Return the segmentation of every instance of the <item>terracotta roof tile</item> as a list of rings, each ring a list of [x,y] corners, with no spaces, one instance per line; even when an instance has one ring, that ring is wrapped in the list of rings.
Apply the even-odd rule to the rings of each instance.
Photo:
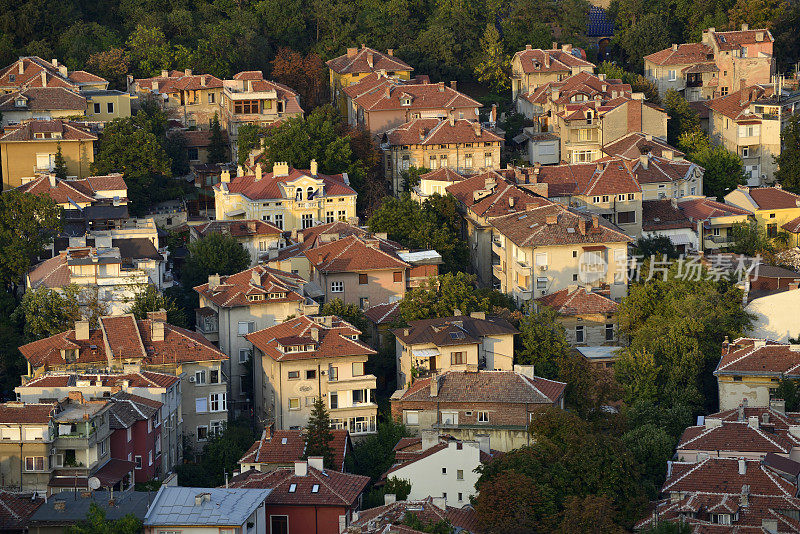
[[[800,345],[783,344],[767,340],[737,340],[723,355],[714,373],[716,375],[734,375],[743,373],[754,374],[762,376],[800,376]]]
[[[86,98],[71,90],[61,87],[31,87],[0,96],[0,111],[18,111],[22,110],[35,111],[64,111],[73,110],[83,114],[86,109]],[[20,98],[25,102],[22,108],[16,104]]]
[[[215,76],[206,74],[197,74],[187,75],[183,72],[179,71],[171,71],[168,77],[164,77],[158,76],[149,78],[137,79],[134,81],[141,88],[152,90],[154,81],[158,83],[158,93],[171,93],[181,91],[191,91],[218,88],[223,88],[223,81]]]
[[[369,308],[364,312],[367,318],[375,324],[378,325],[391,323],[400,317],[399,300],[398,302],[379,304]]]
[[[794,438],[786,432],[770,433],[767,428],[752,428],[746,419],[745,421],[723,421],[720,426],[693,426],[685,429],[676,448],[680,457],[680,451],[735,451],[741,453],[754,453],[765,454],[769,452],[789,454],[793,447],[800,446],[800,439]],[[708,416],[706,420],[715,418]]]
[[[108,81],[101,77],[83,70],[79,70],[75,71],[69,71],[68,78],[72,81],[79,84],[90,83],[106,82]]]
[[[685,228],[694,229],[695,225],[690,220],[678,206],[673,206],[671,199],[663,199],[659,200],[642,201],[642,227],[643,231],[651,232],[661,230]]]
[[[216,233],[225,233],[237,237],[241,237],[267,235],[278,235],[282,234],[282,230],[274,225],[264,221],[252,219],[254,220],[217,220],[192,226],[197,235],[204,236]]]
[[[420,180],[426,180],[443,181],[452,183],[461,181],[465,179],[465,177],[449,167],[441,167],[437,169],[424,174],[420,175]]]
[[[492,317],[480,318],[462,315],[458,316],[426,319],[411,321],[408,327],[394,330],[394,334],[406,345],[425,344],[432,343],[438,346],[444,346],[471,343],[479,343],[484,336],[501,335],[513,335],[519,333],[509,322],[500,317]]]
[[[800,233],[800,217],[798,217],[782,225],[781,228],[791,233]]]
[[[391,145],[434,145],[491,142],[502,142],[503,138],[484,128],[479,123],[463,119],[456,119],[451,126],[449,119],[427,118],[418,118],[387,131],[385,137]]]
[[[547,306],[553,309],[561,315],[574,316],[592,314],[616,314],[618,309],[618,304],[609,298],[594,291],[588,292],[584,287],[580,287],[573,290],[567,288],[535,299],[537,304]]]
[[[241,194],[252,200],[280,200],[284,198],[281,188],[279,184],[286,184],[304,176],[311,176],[310,170],[300,170],[291,168],[287,176],[276,176],[271,172],[263,174],[262,179],[257,181],[255,175],[245,175],[234,178],[226,185],[229,192]],[[356,191],[344,183],[343,175],[330,175],[318,174],[316,178],[321,179],[324,183],[324,196],[356,196]],[[223,184],[219,184],[214,187],[219,188]]]
[[[21,424],[47,424],[55,413],[56,405],[52,403],[31,403],[10,402],[0,404],[0,424],[8,424],[12,423]]]
[[[250,470],[233,477],[228,485],[232,488],[244,488],[273,489],[265,501],[270,505],[297,505],[342,506],[349,508],[354,505],[369,482],[369,477],[332,471],[319,471],[309,466],[306,476],[296,476],[293,468],[281,468],[268,472]]]
[[[366,239],[355,235],[351,235],[342,239],[318,246],[305,252],[306,256],[313,267],[322,273],[341,272],[355,272],[379,270],[403,270],[411,266],[396,256],[393,251],[382,250],[382,244],[380,240]]]
[[[712,36],[721,50],[737,50],[747,45],[774,41],[770,31],[766,29],[743,30],[719,32],[712,32]],[[760,33],[762,39],[757,39]]]
[[[364,73],[383,71],[413,71],[413,68],[395,56],[383,53],[368,47],[362,47],[356,51],[354,55],[345,54],[330,60],[326,62],[327,66],[333,71],[339,74]]]
[[[7,128],[7,132],[0,137],[0,142],[11,141],[37,141],[39,140],[52,142],[52,138],[44,139],[35,139],[35,133],[44,133],[61,132],[61,141],[73,141],[77,140],[90,141],[98,140],[96,136],[78,127],[61,120],[31,120],[20,125],[11,130]]]
[[[446,191],[453,196],[470,211],[479,217],[493,218],[524,211],[529,207],[550,206],[552,202],[519,187],[515,184],[508,181],[502,175],[495,171],[488,171],[463,180],[447,187]]]
[[[539,49],[517,51],[513,58],[519,58],[520,64],[524,73],[555,72],[571,72],[571,68],[582,67],[595,67],[595,65],[568,52],[558,49],[551,49],[547,50]]]
[[[776,187],[752,187],[747,190],[749,195],[755,202],[759,209],[766,209],[770,210],[779,209],[791,209],[800,207],[800,195],[795,194],[783,189]]]
[[[0,490],[0,530],[13,532],[16,531],[25,532],[30,519],[34,512],[44,503],[44,499],[31,494],[27,494],[11,493],[4,490]]]
[[[665,153],[672,151],[672,158],[683,158],[686,154],[659,139],[639,132],[632,132],[603,147],[603,152],[609,156],[619,156],[631,159],[637,159],[640,155],[650,153],[659,157],[665,157]]]
[[[273,432],[271,436],[265,436],[255,442],[238,463],[289,464],[302,460],[305,452],[305,436],[302,430],[278,430]],[[335,464],[339,471],[343,471],[345,457],[348,451],[350,438],[348,430],[332,429],[333,440],[331,444]]]
[[[296,302],[304,302],[302,287],[306,281],[297,275],[262,266],[257,266],[236,274],[220,278],[220,285],[211,290],[208,283],[196,286],[195,290],[218,306],[227,308],[231,307],[269,305],[277,303]],[[255,301],[247,299],[252,295],[262,295],[264,299]],[[276,294],[285,296],[279,297],[271,297]]]
[[[0,70],[0,87],[14,87],[18,88],[27,87],[42,87],[42,73],[45,73],[46,82],[46,86],[51,87],[65,87],[74,89],[78,88],[73,81],[63,76],[59,69],[50,62],[36,56],[29,56],[21,58]],[[19,72],[20,63],[22,62],[23,72]]]
[[[739,122],[761,122],[761,118],[757,115],[749,111],[751,104],[762,99],[768,99],[774,95],[774,87],[770,86],[765,86],[753,85],[711,100],[704,101],[705,106],[712,111]]]
[[[364,510],[359,513],[359,519],[353,522],[353,526],[361,529],[360,532],[367,534],[373,534],[384,533],[386,527],[393,526],[403,522],[408,512],[415,513],[421,521],[437,523],[442,520],[449,520],[454,527],[473,533],[483,532],[479,526],[478,517],[474,509],[469,505],[462,508],[458,508],[447,506],[444,509],[434,505],[432,497],[419,500],[397,501],[393,503]]]
[[[662,488],[662,492],[702,492],[719,494],[740,495],[743,485],[749,485],[751,494],[763,496],[786,497],[794,497],[796,490],[789,482],[781,478],[762,465],[760,460],[745,460],[745,474],[739,474],[739,460],[735,458],[718,458],[714,457],[697,463],[672,462],[672,474],[668,476]]]
[[[754,215],[750,211],[730,205],[721,203],[709,198],[694,198],[680,201],[678,205],[679,209],[692,221],[704,220],[717,217],[724,217],[740,215]]]
[[[480,108],[482,104],[452,88],[442,83],[436,84],[418,84],[402,83],[396,80],[384,78],[371,89],[352,99],[356,105],[368,111],[413,110],[433,109],[438,110],[444,109],[449,110],[456,108]],[[408,98],[408,106],[402,103]]]
[[[704,62],[713,57],[713,49],[708,45],[701,43],[686,43],[677,45],[677,51],[672,47],[644,56],[644,60],[660,65],[680,65]]]

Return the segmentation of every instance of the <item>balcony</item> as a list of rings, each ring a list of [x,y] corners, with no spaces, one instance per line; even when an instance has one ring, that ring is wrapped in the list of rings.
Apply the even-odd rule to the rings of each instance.
[[[712,235],[710,236],[706,236],[706,239],[716,244],[723,244],[721,245],[731,244],[735,242],[734,238],[729,236],[716,236]]]

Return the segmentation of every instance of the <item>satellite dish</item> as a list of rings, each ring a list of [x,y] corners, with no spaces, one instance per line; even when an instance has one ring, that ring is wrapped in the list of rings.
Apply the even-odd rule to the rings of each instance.
[[[99,489],[101,485],[100,480],[96,477],[92,477],[88,479],[88,486],[91,490],[95,490]]]

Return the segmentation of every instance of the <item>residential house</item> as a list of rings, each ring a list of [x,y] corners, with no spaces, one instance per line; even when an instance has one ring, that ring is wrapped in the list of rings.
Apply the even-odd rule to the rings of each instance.
[[[0,112],[2,112],[2,123],[0,123],[3,127],[13,126],[31,120],[48,120],[61,119],[68,120],[72,118],[82,117],[86,109],[87,98],[71,90],[63,87],[50,87],[44,86],[26,88],[0,95]],[[42,77],[46,79],[46,74],[43,70]]]
[[[414,380],[450,371],[463,371],[494,370],[509,371],[513,369],[514,335],[519,332],[504,319],[499,317],[488,317],[482,312],[474,312],[468,317],[457,312],[453,317],[436,318],[411,321],[407,327],[393,330],[396,339],[397,383],[399,388],[409,387]]]
[[[129,91],[132,95],[151,96],[162,106],[170,119],[179,120],[185,127],[199,127],[204,129],[209,126],[215,115],[222,121],[220,114],[220,101],[222,103],[223,81],[215,76],[206,74],[199,75],[193,74],[191,68],[184,71],[172,71],[162,70],[161,75],[149,78],[137,79],[128,78]]]
[[[451,371],[416,381],[406,388],[396,391],[391,398],[392,417],[401,420],[414,434],[426,429],[438,429],[460,440],[477,440],[480,435],[488,435],[493,448],[505,452],[531,443],[531,435],[528,429],[532,414],[548,407],[563,408],[563,400],[566,384],[534,376],[533,366],[514,365],[514,371]]]
[[[667,237],[680,254],[686,254],[701,250],[697,226],[682,210],[676,198],[669,198],[660,200],[647,200],[642,202],[642,236],[646,238],[660,236]]]
[[[141,492],[137,491],[117,492],[111,493],[105,490],[95,491],[66,492],[50,496],[31,516],[27,532],[39,534],[68,534],[74,527],[83,527],[91,507],[96,506],[103,511],[106,521],[117,521],[130,514],[140,520],[144,519],[149,505],[155,496],[154,492]]]
[[[109,417],[112,433],[110,437],[110,447],[111,457],[134,462],[135,475],[137,482],[145,482],[158,477],[162,471],[161,465],[162,457],[161,424],[160,413],[164,405],[160,402],[123,392],[119,392],[109,398],[111,403]]]
[[[221,104],[222,111],[220,121],[230,137],[232,160],[238,159],[237,146],[239,130],[242,126],[250,124],[262,127],[278,123],[290,118],[303,116],[299,94],[287,86],[276,82],[265,80],[261,71],[246,71],[235,74],[232,80],[224,80]]]
[[[574,285],[556,292],[536,298],[533,305],[538,309],[543,306],[550,308],[558,314],[560,323],[564,326],[567,340],[571,345],[600,346],[616,346],[620,343],[617,317],[618,303],[609,298],[607,292],[595,291],[590,288]]]
[[[369,477],[324,469],[322,457],[310,457],[306,460],[296,461],[293,468],[281,468],[265,472],[252,469],[234,477],[228,485],[240,491],[259,489],[269,494],[265,498],[269,534],[301,534],[312,532],[323,534],[338,534],[345,531],[354,519],[361,504],[363,492],[369,482]]]
[[[382,73],[403,80],[409,80],[414,69],[394,55],[394,49],[389,49],[385,54],[363,45],[359,48],[347,48],[346,54],[327,61],[331,94],[331,99],[341,110],[343,115],[347,115],[346,100],[343,94],[343,89],[360,81],[371,73]]]
[[[209,129],[201,130],[177,129],[173,129],[168,132],[169,138],[178,138],[182,139],[186,152],[186,157],[190,166],[200,165],[209,163],[209,153],[211,145],[211,132]],[[228,131],[222,129],[222,140],[225,146],[226,160],[229,153],[229,144]]]
[[[266,221],[255,219],[238,219],[234,220],[216,220],[188,226],[190,243],[212,234],[219,233],[234,237],[249,253],[251,260],[251,266],[257,265],[263,260],[274,254],[287,245],[288,241],[284,238],[282,229]]]
[[[208,283],[193,288],[199,295],[199,307],[197,311],[197,331],[229,357],[229,363],[225,371],[230,381],[230,396],[228,403],[233,414],[250,410],[254,393],[246,387],[252,353],[252,344],[244,338],[248,334],[281,323],[291,317],[318,313],[319,305],[305,296],[304,288],[306,281],[296,275],[261,266],[228,276],[211,275]]]
[[[110,372],[87,374],[48,372],[31,379],[24,377],[22,385],[15,388],[17,399],[24,403],[34,403],[47,400],[55,400],[67,397],[70,391],[79,391],[87,398],[118,399],[123,400],[129,397],[139,403],[146,403],[153,407],[160,406],[157,418],[163,423],[158,428],[160,435],[160,443],[156,435],[156,443],[148,448],[142,445],[140,440],[133,442],[134,448],[142,452],[143,468],[148,458],[147,450],[161,450],[160,464],[161,469],[157,476],[162,479],[172,472],[181,459],[184,444],[181,429],[182,407],[181,379],[175,375],[146,371],[137,372]],[[134,457],[128,460],[127,451],[123,455],[116,454],[115,436],[112,434],[112,457],[131,461],[135,461]],[[137,481],[140,476],[137,468]]]
[[[797,485],[781,477],[779,471],[759,460],[750,460],[743,458],[718,458],[714,457],[698,462],[669,462],[666,480],[661,489],[661,499],[656,502],[651,514],[633,526],[636,531],[649,528],[660,522],[683,523],[693,532],[748,532],[793,533],[800,532],[800,525],[794,517],[800,512],[800,501],[797,497]]]
[[[445,119],[451,115],[455,118],[476,122],[479,118],[479,109],[482,104],[458,91],[454,81],[448,86],[441,82],[437,84],[404,82],[381,75],[367,77],[362,81],[343,89],[348,98],[348,122],[351,126],[362,128],[377,136],[411,121],[416,118],[434,118]]]
[[[81,95],[86,98],[86,104],[85,113],[86,119],[95,122],[105,123],[120,118],[130,117],[131,115],[133,101],[137,99],[137,97],[126,92],[117,90],[87,88],[80,91]]]
[[[703,31],[701,43],[672,44],[669,48],[644,56],[644,75],[656,84],[661,95],[672,89],[679,91],[687,101],[704,100],[726,95],[736,90],[741,79],[748,85],[770,82],[775,71],[775,60],[773,56],[773,37],[768,29],[750,30],[747,24],[743,24],[740,30],[719,32],[713,27]]]
[[[768,292],[749,301],[744,310],[756,316],[752,327],[748,332],[748,336],[760,339],[769,339],[783,343],[788,343],[790,338],[800,338],[800,325],[797,320],[800,315],[800,290],[796,278],[787,288]]]
[[[310,280],[323,289],[325,303],[338,298],[347,304],[357,304],[363,311],[373,305],[402,300],[412,287],[431,277],[438,276],[438,266],[442,261],[441,256],[435,251],[410,252],[396,249],[397,244],[375,237],[364,237],[350,235],[341,239],[322,244],[304,251],[311,267]]]
[[[528,93],[549,82],[557,82],[581,72],[593,73],[595,65],[585,60],[585,54],[581,54],[582,50],[573,47],[569,44],[565,44],[559,49],[557,43],[554,43],[550,50],[534,49],[528,44],[524,50],[516,52],[511,61],[511,76],[512,100],[516,100],[518,95]]]
[[[800,216],[780,226],[782,227],[780,229],[788,234],[788,245],[791,246],[800,247]]]
[[[697,238],[700,251],[715,252],[723,251],[733,245],[732,227],[739,223],[746,223],[754,217],[752,212],[735,206],[718,202],[709,197],[687,197],[678,200],[678,209],[690,220],[697,230]]]
[[[43,498],[39,497],[34,493],[14,493],[0,490],[0,506],[4,511],[0,516],[0,529],[4,532],[11,534],[27,534],[29,530],[29,524],[31,517],[44,502]]]
[[[396,495],[388,494],[385,497],[386,504],[359,512],[358,519],[354,521],[347,534],[382,534],[394,532],[401,534],[412,534],[411,528],[402,526],[408,514],[413,514],[427,524],[437,524],[441,521],[448,522],[460,534],[478,534],[484,531],[480,528],[477,514],[471,506],[465,506],[461,508],[447,506],[441,497],[429,497],[419,500],[395,501]]]
[[[423,201],[435,194],[446,196],[446,188],[454,183],[462,181],[465,177],[449,167],[440,167],[437,169],[426,173],[419,176],[419,184],[413,187],[410,192],[413,199],[419,202]]]
[[[166,323],[166,311],[148,312],[148,319],[136,320],[132,314],[100,317],[100,327],[92,330],[85,321],[76,322],[76,328],[21,346],[20,350],[28,363],[27,377],[35,378],[49,371],[82,371],[100,369],[112,369],[118,371],[147,370],[172,374],[181,378],[182,403],[179,416],[169,422],[169,428],[182,428],[190,444],[199,448],[210,434],[220,431],[228,418],[227,398],[228,392],[227,378],[222,368],[228,357],[201,335]]]
[[[438,429],[421,430],[421,438],[403,438],[394,449],[403,444],[402,455],[391,468],[380,477],[382,481],[393,477],[404,480],[412,481],[411,491],[406,499],[418,500],[430,497],[440,497],[451,506],[460,507],[469,506],[472,497],[477,497],[476,486],[479,476],[477,469],[492,458],[488,436],[478,436],[476,441],[462,441],[439,435]],[[413,440],[419,443],[419,452],[410,452],[409,449],[417,449],[416,444],[409,444]]]
[[[456,119],[452,114],[447,118],[417,118],[394,128],[383,134],[381,141],[381,148],[384,154],[385,176],[392,182],[392,191],[398,196],[403,190],[403,173],[411,167],[425,168],[433,170],[440,168],[452,168],[459,172],[470,173],[480,168],[491,169],[500,167],[500,154],[504,141],[502,137],[485,128],[478,122],[465,119]]]
[[[291,168],[287,162],[274,163],[272,172],[263,174],[258,164],[253,175],[243,175],[232,179],[227,171],[223,171],[220,184],[214,185],[216,220],[236,219],[253,219],[265,221],[285,231],[306,229],[317,224],[339,220],[347,221],[355,217],[356,191],[350,187],[347,174],[327,175],[318,172],[316,160],[312,160],[308,171]]]
[[[742,85],[732,87],[729,94],[704,102],[709,111],[708,133],[711,140],[741,157],[749,186],[761,186],[774,183],[777,166],[776,158],[781,154],[781,131],[797,108],[800,96],[784,97],[778,94],[774,85]]]
[[[71,123],[58,119],[54,120],[32,120],[12,128],[6,128],[6,132],[0,137],[0,159],[2,163],[3,189],[7,190],[22,185],[27,177],[33,177],[38,173],[48,173],[53,170],[57,151],[60,146],[66,165],[68,175],[80,178],[89,177],[91,164],[94,160],[94,142],[98,139],[95,135]]]
[[[636,132],[660,138],[666,138],[667,115],[662,109],[644,100],[644,94],[633,92],[630,84],[624,84],[620,80],[608,79],[602,73],[598,76],[585,72],[581,72],[560,81],[549,82],[529,92],[520,94],[516,101],[517,111],[535,122],[528,131],[533,144],[545,143],[548,147],[552,146],[552,135],[558,136],[559,140],[557,159],[571,163],[591,162],[603,157],[603,147],[631,133]],[[552,157],[551,151],[538,147],[531,147],[528,151]],[[531,163],[545,163],[550,161],[535,161]],[[551,134],[539,138],[537,134]]]
[[[779,343],[771,340],[744,338],[739,338],[731,342],[724,342],[722,346],[722,356],[714,374],[717,378],[719,393],[719,406],[722,411],[736,408],[746,399],[749,406],[760,407],[769,407],[780,382],[783,378],[791,378],[798,375],[797,367],[800,362],[800,344]]]
[[[53,418],[57,408],[57,403],[31,403],[10,402],[0,404],[0,476],[3,490],[18,492],[29,491],[46,491],[53,468],[51,464],[51,451],[56,434]]]
[[[767,407],[751,408],[745,403],[735,408],[701,418],[703,423],[685,428],[676,447],[676,459],[681,462],[699,462],[710,457],[731,458],[764,459],[766,455],[771,453],[787,458],[795,459],[800,458],[800,429],[795,420],[778,410]]]
[[[741,185],[726,195],[724,199],[726,203],[752,212],[760,229],[764,230],[768,238],[776,238],[780,232],[785,231],[783,227],[800,217],[800,195],[784,190],[779,183],[771,187],[750,187]]]
[[[616,156],[634,160],[638,159],[642,155],[651,154],[659,158],[683,161],[685,154],[676,148],[666,143],[666,139],[657,137],[639,132],[632,132],[611,143],[607,144],[603,147],[603,153],[607,156]]]
[[[270,490],[251,490],[228,488],[199,488],[179,487],[162,485],[147,511],[144,521],[144,534],[157,534],[169,532],[181,532],[185,530],[198,534],[242,533],[255,534],[272,534],[280,531],[268,527],[265,511],[265,501],[269,494]]]
[[[242,473],[252,469],[263,472],[267,472],[282,468],[293,468],[294,462],[303,460],[306,446],[306,436],[303,430],[282,430],[272,431],[268,428],[263,431],[262,437],[254,443],[238,462]],[[333,438],[330,444],[333,454],[333,469],[340,472],[345,472],[345,459],[352,448],[349,432],[344,429],[332,429],[331,433]]]
[[[302,316],[244,336],[254,345],[254,393],[257,420],[265,426],[273,425],[278,430],[305,428],[316,398],[322,397],[330,414],[333,428],[347,429],[352,436],[376,432],[377,404],[374,395],[376,376],[366,373],[364,368],[369,356],[377,352],[358,340],[361,332],[347,322],[335,316],[314,317]]]
[[[400,301],[385,303],[372,306],[364,311],[365,316],[369,320],[371,328],[369,338],[371,346],[377,350],[381,350],[391,334],[390,329],[397,321],[401,320],[400,305]]]

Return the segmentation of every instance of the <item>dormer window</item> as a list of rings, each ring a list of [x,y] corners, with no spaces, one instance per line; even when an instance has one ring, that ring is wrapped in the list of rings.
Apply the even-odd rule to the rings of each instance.
[[[11,82],[15,82],[16,76],[15,74],[10,74],[9,77],[9,81]]]
[[[45,138],[45,134],[43,133],[34,133],[34,138],[37,139],[43,139]]]
[[[260,301],[264,300],[264,295],[262,294],[254,294],[252,295],[248,295],[248,301]]]
[[[26,107],[26,99],[22,98],[17,98],[15,101],[15,106],[18,107],[23,108],[21,107]]]
[[[401,98],[401,105],[404,106],[410,106],[411,104],[411,99],[408,97],[405,97]]]

